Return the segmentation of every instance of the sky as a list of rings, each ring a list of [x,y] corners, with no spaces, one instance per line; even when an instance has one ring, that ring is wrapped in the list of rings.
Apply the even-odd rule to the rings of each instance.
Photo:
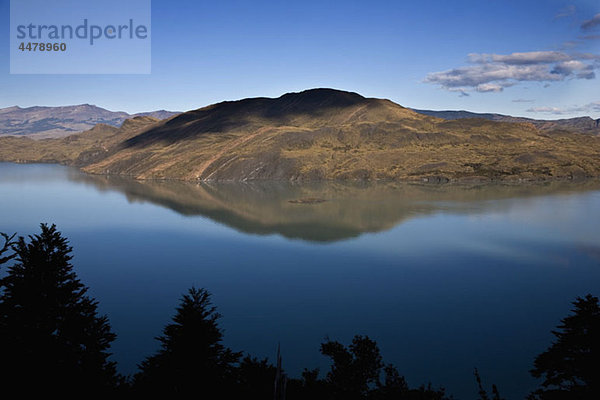
[[[367,1],[305,1],[291,2],[245,1],[151,0],[151,72],[147,74],[10,74],[10,0],[0,0],[0,107],[58,106],[89,103],[111,110],[133,113],[160,109],[186,111],[221,101],[253,97],[277,97],[285,93],[320,87],[327,87],[357,92],[368,97],[387,98],[406,107],[423,109],[492,112],[543,119],[565,118],[586,115],[600,119],[600,3],[596,0],[566,1],[543,0]]]

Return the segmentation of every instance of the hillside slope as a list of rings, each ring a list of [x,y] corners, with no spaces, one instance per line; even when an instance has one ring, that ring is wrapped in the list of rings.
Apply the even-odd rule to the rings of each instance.
[[[34,153],[44,152],[45,160],[53,158],[62,163],[75,165],[90,173],[123,175],[141,179],[175,179],[197,181],[289,180],[294,181],[340,180],[424,180],[432,182],[494,180],[527,180],[590,177],[600,177],[600,137],[588,134],[576,134],[562,130],[543,130],[530,123],[514,123],[475,119],[445,120],[421,114],[386,100],[363,97],[357,94],[329,89],[315,89],[297,93],[290,93],[277,98],[257,98],[221,103],[184,113],[165,121],[139,121],[137,128],[125,127],[105,133],[91,131],[74,137],[74,142],[46,141],[44,149],[36,149]],[[19,161],[35,161],[34,156],[22,156]],[[7,160],[6,152],[0,151],[0,158]],[[107,131],[106,126],[94,130]]]
[[[442,111],[424,110],[412,109],[421,114],[449,120],[469,118],[481,118],[494,121],[509,122],[530,123],[534,125],[539,129],[544,131],[561,130],[569,131],[579,133],[583,133],[600,134],[600,119],[593,119],[590,117],[581,117],[564,119],[550,120],[540,120],[499,114],[487,113],[477,113],[466,111]]]
[[[5,135],[18,136],[26,136],[38,139],[49,138],[57,138],[88,130],[99,124],[103,124],[118,127],[126,120],[138,116],[147,116],[159,119],[167,119],[179,113],[162,110],[142,113],[131,115],[125,112],[113,112],[97,106],[86,104],[81,105],[57,107],[39,107],[41,106],[22,108],[17,106],[0,109],[0,137]]]
[[[67,165],[80,166],[86,165],[105,155],[108,150],[115,147],[123,141],[138,134],[149,127],[161,121],[151,117],[136,117],[131,119],[127,119],[119,128],[104,124],[99,124],[87,131],[62,138],[35,140],[31,138],[14,136],[0,137],[0,160],[21,163],[58,163]]]

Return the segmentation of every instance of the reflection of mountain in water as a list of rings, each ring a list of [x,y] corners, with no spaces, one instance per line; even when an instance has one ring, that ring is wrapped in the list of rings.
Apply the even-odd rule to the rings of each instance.
[[[186,216],[204,216],[242,232],[256,234],[280,234],[286,237],[321,242],[328,242],[356,237],[363,233],[388,230],[410,218],[447,210],[458,212],[504,207],[501,202],[490,202],[495,200],[577,192],[600,189],[600,185],[597,181],[573,182],[553,182],[541,184],[520,185],[429,185],[398,183],[359,184],[343,183],[295,184],[280,182],[259,182],[247,183],[195,184],[176,181],[141,181],[112,176],[94,176],[73,172],[68,179],[94,184],[99,190],[114,190],[124,193],[130,201],[150,202],[166,207]]]

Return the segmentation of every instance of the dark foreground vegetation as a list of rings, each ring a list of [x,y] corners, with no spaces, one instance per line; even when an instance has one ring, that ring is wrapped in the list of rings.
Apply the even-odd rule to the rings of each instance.
[[[288,378],[282,368],[279,354],[276,364],[231,350],[223,345],[223,333],[218,324],[219,315],[206,290],[193,288],[183,295],[172,320],[157,339],[160,343],[159,350],[139,364],[139,372],[132,377],[123,377],[117,373],[115,363],[109,360],[109,349],[116,336],[112,331],[106,316],[98,315],[97,302],[87,295],[87,289],[77,277],[70,262],[72,249],[56,227],[41,224],[41,233],[24,238],[2,234],[0,245],[0,382],[4,394],[16,389],[21,395],[42,390],[45,394],[112,395],[142,396],[159,395],[175,397],[262,399],[307,399],[440,400],[450,398],[442,388],[434,388],[429,385],[411,389],[394,365],[384,363],[376,342],[365,336],[356,336],[348,346],[330,339],[321,344],[320,352],[331,360],[330,370],[321,377],[318,369],[305,369],[300,378]],[[535,359],[531,375],[542,380],[540,388],[529,395],[529,399],[549,400],[560,399],[600,399],[600,374],[597,367],[600,360],[600,308],[597,297],[588,295],[575,300],[572,314],[563,319],[553,334],[557,337],[552,345]],[[475,383],[481,400],[501,400],[501,395],[494,385],[488,394],[478,373],[475,369]]]

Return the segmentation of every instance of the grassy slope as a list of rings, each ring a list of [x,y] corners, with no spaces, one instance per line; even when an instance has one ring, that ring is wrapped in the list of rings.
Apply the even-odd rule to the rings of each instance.
[[[444,120],[419,114],[387,100],[367,99],[353,93],[321,89],[285,95],[276,99],[261,98],[221,103],[185,113],[166,121],[138,121],[140,126],[108,132],[105,128],[75,136],[76,142],[44,141],[38,146],[30,142],[11,143],[21,161],[54,160],[77,165],[91,173],[129,175],[140,179],[227,180],[280,179],[287,180],[371,179],[438,180],[454,179],[463,180],[493,179],[498,180],[563,178],[569,177],[600,176],[600,137],[556,131],[541,131],[531,124],[497,122],[479,119]],[[7,159],[3,142],[0,158]]]
[[[86,164],[92,160],[92,154],[99,158],[107,154],[108,150],[113,148],[124,140],[136,135],[149,126],[156,124],[159,120],[149,117],[137,117],[126,121],[118,128],[100,123],[90,130],[63,138],[36,140],[25,137],[0,137],[0,160],[4,161],[19,162],[57,163],[80,166]]]

